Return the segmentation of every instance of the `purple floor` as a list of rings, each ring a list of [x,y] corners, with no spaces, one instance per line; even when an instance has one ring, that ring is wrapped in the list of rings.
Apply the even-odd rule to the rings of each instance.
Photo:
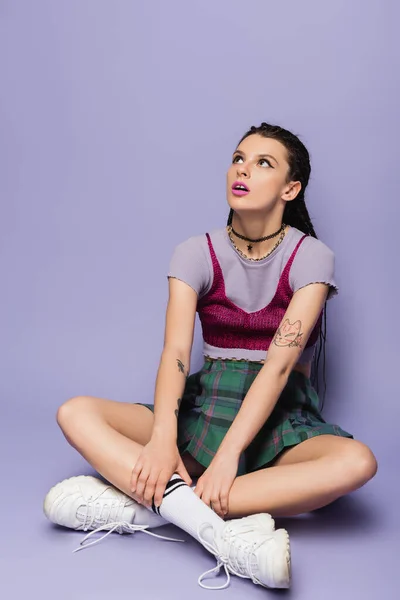
[[[0,333],[0,471],[1,475],[0,600],[159,600],[287,597],[296,600],[399,600],[400,537],[399,506],[399,323],[399,40],[400,2],[376,0],[309,0],[285,2],[222,0],[212,2],[108,0],[1,0],[0,5]],[[294,582],[290,591],[267,590],[234,576],[229,589],[213,593],[197,586],[198,576],[216,564],[204,548],[170,525],[162,533],[187,539],[185,544],[161,541],[142,534],[110,536],[95,546],[72,555],[84,534],[55,527],[42,514],[43,499],[50,487],[64,478],[93,471],[66,442],[55,422],[56,407],[74,395],[88,394],[130,402],[151,402],[164,333],[168,265],[176,244],[226,224],[226,172],[238,140],[249,127],[265,121],[279,124],[298,133],[312,153],[311,187],[306,190],[307,205],[318,235],[335,252],[339,297],[329,301],[327,347],[328,395],[324,414],[370,446],[378,459],[378,475],[361,490],[311,515],[276,521],[290,531]],[[201,341],[197,338],[192,373],[200,365]]]
[[[10,484],[3,488],[2,532],[0,545],[1,567],[1,597],[14,600],[31,597],[83,600],[107,600],[111,597],[142,598],[207,598],[211,597],[258,598],[279,593],[297,600],[312,600],[345,598],[372,599],[382,596],[388,600],[397,598],[397,580],[395,568],[399,565],[399,522],[396,498],[391,496],[397,475],[394,463],[391,469],[387,460],[373,481],[362,489],[313,514],[295,518],[277,520],[277,526],[286,526],[291,536],[293,580],[292,589],[288,591],[271,591],[254,585],[249,581],[233,577],[229,590],[214,592],[201,589],[197,584],[197,576],[214,565],[214,559],[193,540],[172,525],[157,530],[162,534],[186,538],[186,544],[161,541],[139,533],[133,536],[113,534],[94,547],[72,554],[84,534],[53,526],[42,514],[42,498],[54,483],[71,475],[93,473],[85,461],[66,443],[51,414],[33,411],[29,414],[8,416],[1,426],[2,479]],[[17,443],[18,437],[26,440],[23,446]],[[10,514],[9,503],[14,507]]]

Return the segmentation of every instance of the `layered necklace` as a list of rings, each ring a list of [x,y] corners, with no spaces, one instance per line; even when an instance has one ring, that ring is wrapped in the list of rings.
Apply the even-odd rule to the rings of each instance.
[[[228,227],[228,233],[230,240],[232,244],[239,254],[248,260],[257,261],[263,260],[269,256],[279,245],[283,240],[285,236],[285,230],[286,226],[283,222],[281,226],[277,231],[270,235],[255,239],[252,239],[242,235],[235,231],[231,224]],[[233,235],[242,240],[248,242],[247,249],[250,254],[253,249],[253,245],[273,238],[279,235],[278,240],[271,250],[266,254],[258,258],[253,258],[250,256],[248,256],[237,247],[233,238]]]

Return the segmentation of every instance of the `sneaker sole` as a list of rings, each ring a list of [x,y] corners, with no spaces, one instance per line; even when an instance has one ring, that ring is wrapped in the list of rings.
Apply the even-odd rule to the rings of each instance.
[[[46,496],[44,500],[43,507],[43,511],[46,517],[53,523],[60,524],[55,518],[55,513],[58,506],[57,499],[63,495],[64,486],[67,481],[72,483],[79,484],[79,482],[86,481],[89,479],[95,480],[96,478],[92,476],[78,475],[80,476],[74,476],[57,483],[50,489]]]

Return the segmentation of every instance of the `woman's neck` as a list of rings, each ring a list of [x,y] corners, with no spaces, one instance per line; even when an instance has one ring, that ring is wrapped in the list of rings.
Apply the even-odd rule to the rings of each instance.
[[[280,230],[282,223],[282,218],[278,216],[260,223],[260,219],[243,219],[234,213],[232,221],[232,229],[241,235],[252,240],[261,238],[272,234]],[[236,247],[249,257],[257,259],[266,254],[274,247],[279,238],[279,234],[273,238],[262,242],[253,243],[239,238],[232,233]],[[249,245],[251,245],[251,251],[249,251]]]

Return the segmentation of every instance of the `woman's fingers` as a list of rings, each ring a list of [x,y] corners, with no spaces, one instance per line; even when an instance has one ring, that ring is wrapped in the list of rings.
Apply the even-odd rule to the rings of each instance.
[[[180,460],[180,462],[176,470],[176,471],[182,478],[186,483],[189,486],[193,485],[192,484],[192,480],[182,460]]]
[[[211,490],[209,484],[206,482],[203,487],[202,492],[200,497],[203,502],[207,505],[210,506],[211,502]]]
[[[130,486],[131,486],[131,491],[132,493],[136,493],[136,489],[138,481],[138,479],[143,467],[142,461],[139,458],[138,460],[134,466],[133,470],[132,470]]]
[[[224,517],[228,514],[229,507],[228,502],[229,495],[227,491],[224,490],[221,494],[220,497],[220,503],[222,514],[221,516]]]
[[[198,480],[194,491],[196,495],[200,498],[202,497],[203,489],[204,489],[202,477],[201,476]]]
[[[159,507],[161,504],[167,483],[168,483],[169,479],[164,476],[160,475],[155,488],[154,497],[154,503],[156,507]]]
[[[138,478],[135,494],[139,503],[143,503],[143,496],[144,492],[150,473],[149,471],[144,468],[143,468]]]
[[[217,489],[212,495],[211,498],[211,507],[218,515],[222,517],[222,511],[219,493]]]
[[[217,488],[212,486],[212,482],[207,482],[201,476],[196,485],[195,492],[203,502],[211,508],[222,518],[224,518],[228,512],[229,505],[228,504],[229,493],[224,489]]]
[[[148,478],[145,487],[143,495],[143,501],[145,505],[151,507],[153,500],[154,495],[158,477],[152,473],[151,473]]]

